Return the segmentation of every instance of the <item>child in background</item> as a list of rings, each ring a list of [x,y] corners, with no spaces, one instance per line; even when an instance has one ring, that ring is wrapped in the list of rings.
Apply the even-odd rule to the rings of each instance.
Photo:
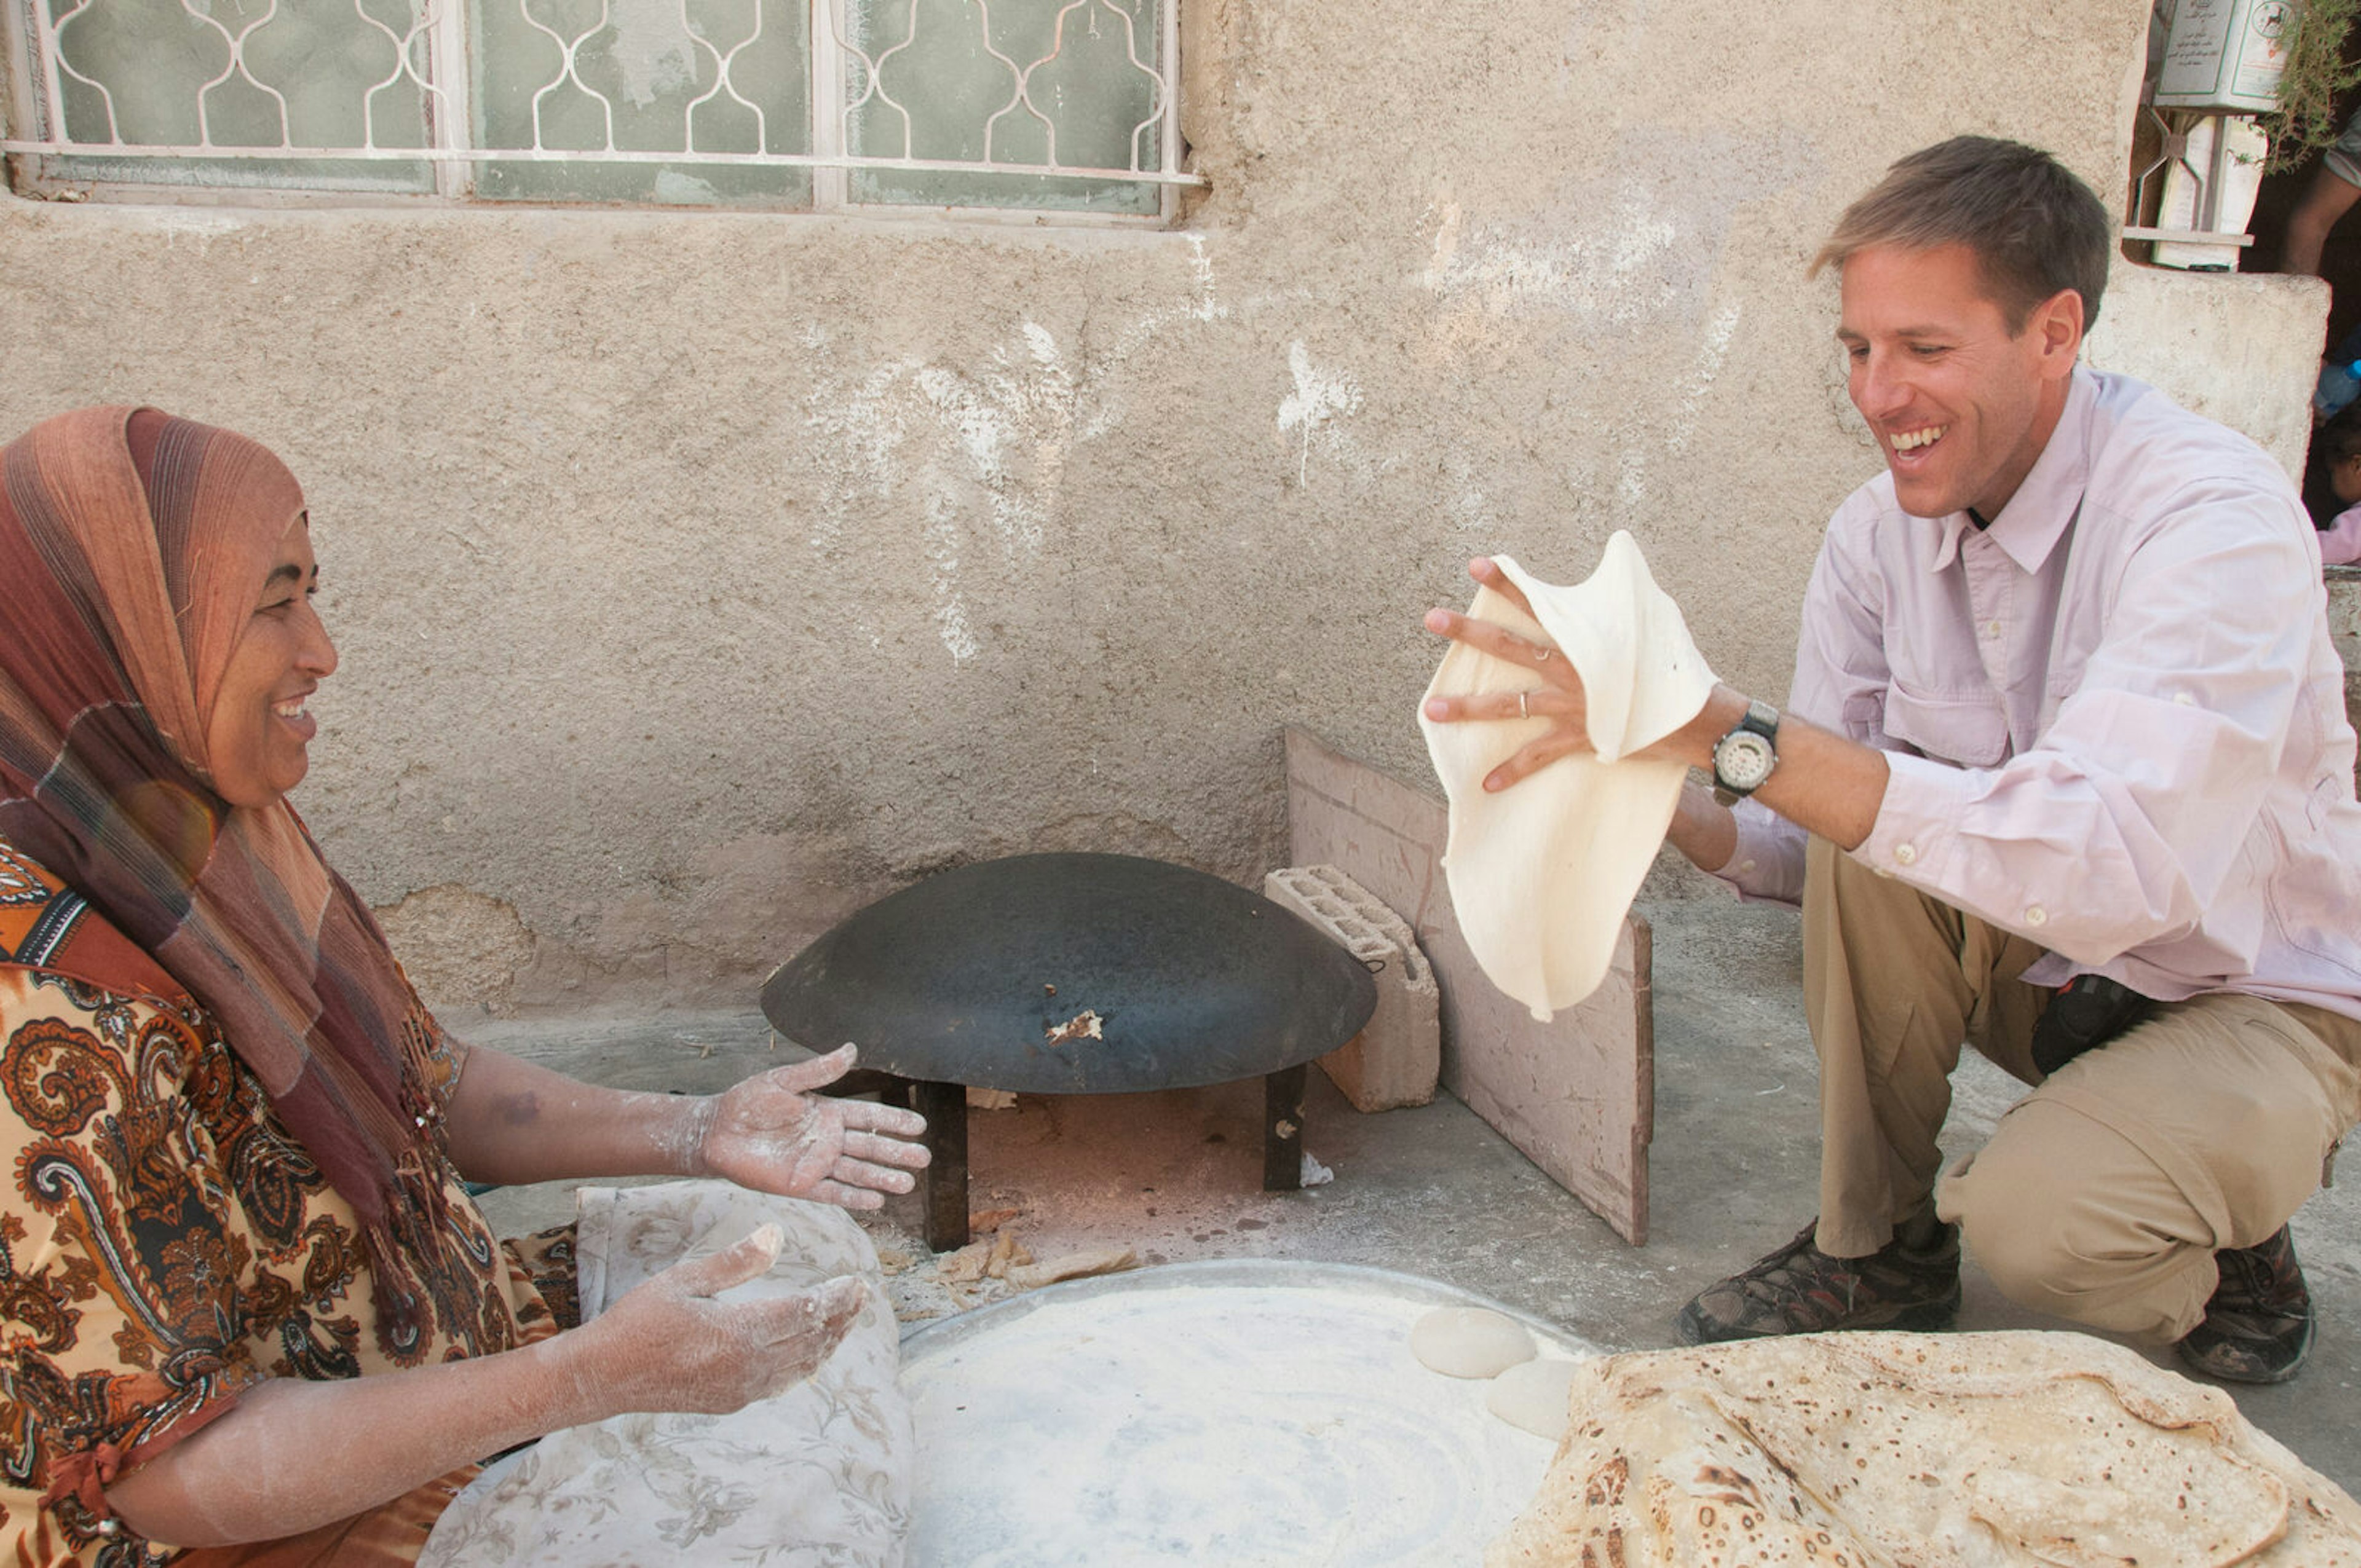
[[[2361,562],[2361,402],[2344,410],[2319,428],[2314,437],[2312,465],[2316,483],[2307,485],[2307,501],[2312,511],[2324,565]]]

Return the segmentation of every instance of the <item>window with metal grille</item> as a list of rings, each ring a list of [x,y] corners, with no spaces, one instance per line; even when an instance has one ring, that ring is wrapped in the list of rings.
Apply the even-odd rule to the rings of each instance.
[[[38,193],[86,186],[402,193],[506,201],[833,209],[858,206],[1040,210],[1154,220],[1169,216],[1176,188],[1199,181],[1182,170],[1176,103],[1178,0],[6,0],[15,80],[6,150],[19,190]]]

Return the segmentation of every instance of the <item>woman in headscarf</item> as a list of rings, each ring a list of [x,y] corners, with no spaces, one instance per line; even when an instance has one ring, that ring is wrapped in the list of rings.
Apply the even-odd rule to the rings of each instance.
[[[460,1178],[508,1182],[641,1174],[722,1177],[763,1191],[868,1208],[911,1186],[923,1122],[897,1108],[809,1096],[851,1064],[846,1052],[761,1076],[708,1100],[600,1091],[444,1035],[410,990],[366,905],[327,865],[285,796],[304,775],[314,725],[303,705],[336,659],[310,600],[318,580],[301,489],[274,456],[245,437],[146,410],[110,407],[50,419],[0,451],[0,1493],[16,1563],[407,1563],[476,1461],[551,1431],[631,1410],[730,1410],[809,1375],[862,1308],[862,1285],[850,1277],[790,1298],[722,1304],[715,1293],[769,1266],[778,1231],[658,1277],[586,1326],[572,1326],[566,1248],[532,1257],[497,1245]]]

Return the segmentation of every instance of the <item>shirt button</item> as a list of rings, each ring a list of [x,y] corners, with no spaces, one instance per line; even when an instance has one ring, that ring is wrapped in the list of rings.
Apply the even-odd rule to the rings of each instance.
[[[1917,857],[1917,851],[1914,844],[1906,842],[1896,845],[1893,852],[1894,861],[1901,865],[1907,866],[1914,864]]]
[[[1737,869],[1741,874],[1753,872],[1756,866],[1756,861],[1751,858],[1741,862]]]
[[[1984,629],[1986,637],[1996,639],[2001,636],[2003,629],[2002,624],[1998,620],[1988,621]]]
[[[2195,698],[2186,691],[2175,692],[2172,699],[2175,704],[2182,706],[2195,706]]]
[[[2048,917],[2046,910],[2038,905],[2027,907],[2024,916],[2025,923],[2030,927],[2037,927],[2045,924]]]

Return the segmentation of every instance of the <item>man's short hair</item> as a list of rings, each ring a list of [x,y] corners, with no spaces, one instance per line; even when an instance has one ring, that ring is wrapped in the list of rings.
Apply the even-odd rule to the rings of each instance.
[[[1984,137],[1959,137],[1906,156],[1891,166],[1884,180],[1849,207],[1808,269],[1811,276],[1860,250],[1881,245],[1924,250],[1960,243],[1975,252],[1989,296],[2001,307],[2012,333],[2021,332],[2035,307],[2067,288],[2081,295],[2085,326],[2095,321],[2106,280],[2113,234],[2107,211],[2090,187],[2045,151],[2019,143]]]

